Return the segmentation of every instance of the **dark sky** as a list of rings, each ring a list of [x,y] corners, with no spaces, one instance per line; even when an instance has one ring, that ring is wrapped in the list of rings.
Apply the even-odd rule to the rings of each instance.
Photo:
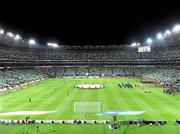
[[[171,29],[174,24],[180,23],[180,9],[174,7],[166,6],[151,6],[133,5],[129,6],[128,3],[124,5],[117,5],[116,3],[113,5],[106,4],[105,6],[100,4],[93,4],[75,5],[71,4],[71,6],[68,4],[64,5],[49,4],[43,5],[33,6],[33,4],[29,6],[21,8],[21,6],[18,6],[14,9],[10,10],[6,12],[1,12],[0,22],[0,26],[6,29],[11,30],[20,34],[27,38],[34,37],[38,41],[42,43],[49,41],[55,41],[70,45],[107,45],[116,44],[118,45],[130,43],[133,41],[138,41],[142,42],[148,37],[155,37],[157,32],[164,32],[167,28]]]

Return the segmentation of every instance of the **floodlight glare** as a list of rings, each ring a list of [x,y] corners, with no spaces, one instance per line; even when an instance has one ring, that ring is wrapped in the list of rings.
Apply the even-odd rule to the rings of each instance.
[[[4,30],[2,29],[0,29],[0,33],[1,35],[4,34]]]
[[[138,43],[137,42],[137,46],[140,46],[142,44]]]
[[[54,44],[52,43],[47,43],[47,46],[52,46]]]
[[[15,35],[14,39],[16,40],[20,40],[21,38],[21,36],[17,34],[18,35]]]
[[[160,33],[157,34],[157,39],[162,39],[163,37],[164,36]]]
[[[58,44],[54,43],[53,46],[55,48],[59,47],[58,46]]]
[[[57,46],[58,48],[58,44],[56,43],[47,43],[47,46],[56,48]]]
[[[12,37],[14,37],[14,34],[10,32],[7,32],[7,36]]]
[[[135,41],[134,43],[131,44],[132,47],[135,47],[137,45]]]
[[[168,30],[166,30],[164,34],[166,36],[171,34],[172,33]]]
[[[147,41],[148,44],[151,44],[152,43],[152,39],[150,38],[148,38]]]
[[[35,45],[36,43],[37,42],[33,39],[31,39],[27,42],[31,45]]]
[[[180,25],[176,25],[175,27],[174,25],[173,31],[176,32],[180,31]]]

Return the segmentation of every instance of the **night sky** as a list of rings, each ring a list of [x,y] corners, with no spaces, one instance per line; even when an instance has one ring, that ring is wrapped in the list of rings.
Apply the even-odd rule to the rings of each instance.
[[[108,45],[117,44],[115,45],[129,44],[134,41],[138,41],[142,42],[146,40],[147,37],[155,37],[157,32],[163,32],[167,29],[171,29],[174,25],[180,23],[180,9],[174,7],[162,6],[153,7],[149,6],[135,5],[128,6],[128,4],[124,5],[116,5],[118,4],[110,5],[106,4],[105,6],[98,4],[97,5],[91,4],[86,4],[77,6],[72,4],[70,7],[68,4],[55,6],[56,4],[53,5],[39,6],[34,7],[30,6],[28,7],[20,8],[20,6],[15,9],[5,12],[1,12],[0,22],[0,26],[6,30],[8,29],[10,31],[20,33],[23,37],[28,38],[34,37],[40,43],[44,44],[48,41],[55,41],[59,43],[70,45]]]

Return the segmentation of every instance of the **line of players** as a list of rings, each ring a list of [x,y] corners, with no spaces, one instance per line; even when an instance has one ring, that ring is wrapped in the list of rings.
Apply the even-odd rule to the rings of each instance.
[[[127,88],[133,88],[133,85],[128,82],[123,83],[125,82],[120,83],[122,84],[118,83],[118,85],[121,89],[122,87]]]

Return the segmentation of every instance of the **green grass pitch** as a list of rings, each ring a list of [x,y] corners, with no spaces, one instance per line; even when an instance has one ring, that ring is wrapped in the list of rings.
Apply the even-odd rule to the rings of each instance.
[[[107,117],[97,116],[93,113],[74,112],[74,102],[98,102],[101,104],[100,111],[131,110],[141,110],[146,111],[144,114],[136,116],[122,116],[117,119],[122,120],[127,120],[131,119],[134,120],[143,118],[149,120],[167,120],[169,124],[161,126],[143,126],[139,127],[136,125],[122,125],[119,129],[115,130],[115,133],[122,134],[177,134],[177,130],[180,134],[180,127],[174,124],[176,119],[180,119],[180,95],[178,94],[174,96],[163,93],[163,88],[151,85],[144,84],[140,82],[140,79],[136,78],[121,78],[79,79],[58,79],[58,78],[44,81],[30,86],[21,90],[3,95],[0,95],[0,113],[20,111],[57,111],[49,114],[41,115],[30,115],[31,119],[37,119],[50,120],[57,119],[55,120],[68,119],[89,119],[96,120],[107,119],[111,121],[112,117]],[[100,134],[108,134],[113,131],[106,125],[65,125],[59,124],[47,125],[43,124],[45,125],[40,125],[41,134],[57,134],[61,133],[66,134],[71,134],[72,132],[75,134],[89,134],[93,133]],[[24,132],[22,131],[27,131],[31,134],[36,134],[36,125],[0,125],[0,134],[20,134]],[[96,90],[80,89],[74,88],[74,85],[84,83],[97,83],[104,84],[105,88]],[[129,82],[133,85],[139,85],[132,89],[120,88],[117,84],[123,82]],[[0,115],[0,119],[23,119],[27,116],[23,115],[9,116]],[[152,93],[144,93],[144,89],[151,89]],[[31,103],[28,102],[31,97]]]

